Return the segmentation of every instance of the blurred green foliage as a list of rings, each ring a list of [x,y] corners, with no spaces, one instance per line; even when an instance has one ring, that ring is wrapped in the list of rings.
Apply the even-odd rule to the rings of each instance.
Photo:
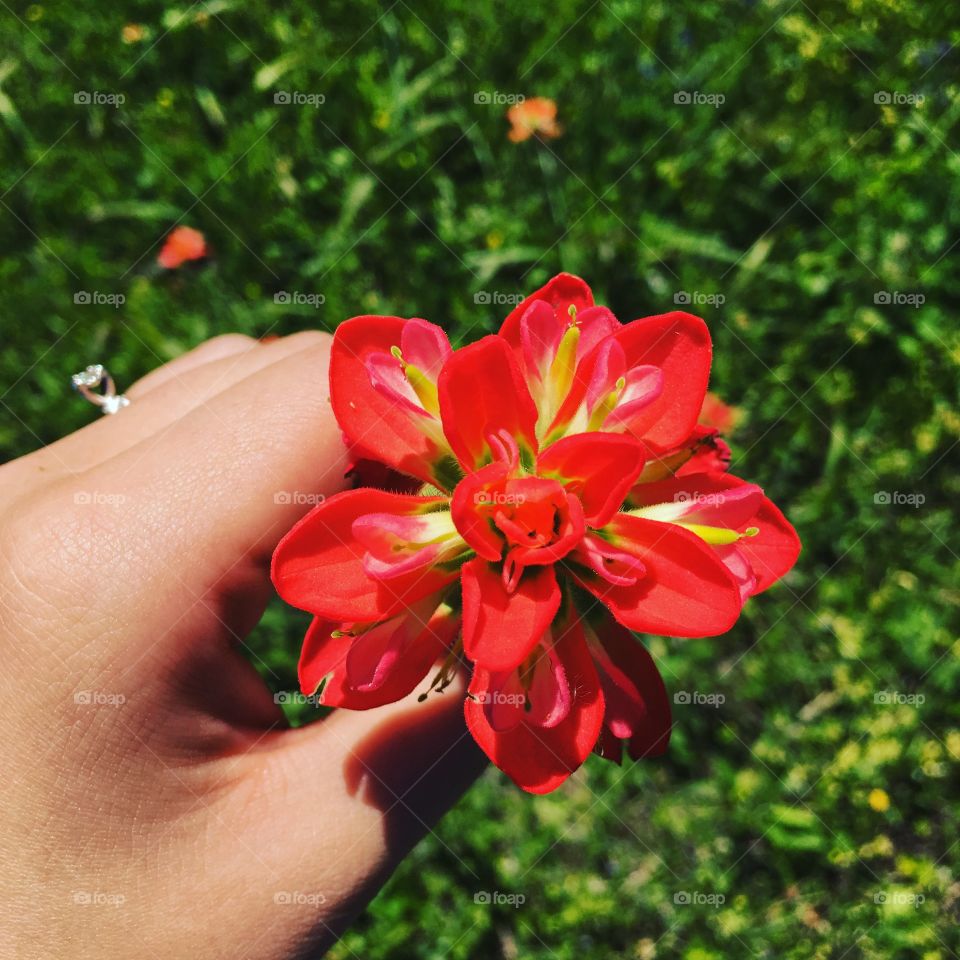
[[[714,389],[747,413],[733,440],[736,473],[761,483],[797,524],[806,549],[787,581],[749,604],[740,624],[722,639],[649,639],[670,689],[724,702],[676,704],[674,741],[665,759],[621,769],[593,760],[557,794],[533,800],[492,770],[401,869],[333,957],[714,958],[949,958],[958,950],[957,766],[959,751],[956,529],[960,272],[956,269],[960,206],[956,5],[890,0],[647,3],[357,2],[151,2],[81,7],[61,2],[6,7],[0,48],[1,250],[0,453],[11,458],[88,422],[92,411],[65,390],[68,375],[94,359],[107,360],[121,385],[218,332],[285,333],[367,311],[427,316],[461,339],[494,329],[510,296],[532,289],[561,268],[584,275],[622,319],[669,310],[684,291],[714,333]],[[290,689],[303,617],[273,605],[254,639],[255,659],[276,689]],[[504,100],[517,94],[555,97],[565,135],[549,142],[509,143]],[[164,274],[153,265],[163,237],[177,222],[203,229],[215,253],[208,265]],[[78,291],[125,296],[123,307],[73,303]],[[275,303],[278,291],[323,296],[322,306]],[[525,896],[522,906],[474,902],[482,891]],[[275,103],[277,93],[319,101]]]

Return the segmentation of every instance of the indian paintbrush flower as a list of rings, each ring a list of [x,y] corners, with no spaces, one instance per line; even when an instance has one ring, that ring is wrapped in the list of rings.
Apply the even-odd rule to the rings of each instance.
[[[157,259],[158,264],[162,267],[168,269],[176,269],[186,262],[200,260],[208,255],[207,245],[203,233],[193,228],[181,225],[173,229],[167,237]]]
[[[554,789],[594,751],[615,762],[664,752],[671,725],[667,693],[651,657],[630,631],[686,637],[714,636],[731,629],[747,599],[786,574],[801,548],[794,530],[759,487],[728,474],[730,452],[714,428],[697,424],[709,378],[712,343],[701,319],[678,311],[621,324],[578,277],[561,274],[516,306],[497,333],[454,351],[442,329],[424,320],[384,316],[357,316],[338,327],[331,350],[330,385],[332,407],[358,461],[378,463],[382,483],[395,476],[394,490],[361,487],[331,497],[306,515],[277,546],[273,563],[274,584],[288,602],[315,615],[299,661],[301,688],[330,705],[363,710],[402,698],[434,671],[432,688],[443,689],[464,661],[472,670],[465,706],[467,727],[485,753],[523,789],[540,794]]]

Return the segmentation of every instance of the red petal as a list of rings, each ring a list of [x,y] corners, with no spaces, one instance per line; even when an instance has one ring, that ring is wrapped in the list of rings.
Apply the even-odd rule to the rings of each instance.
[[[391,347],[399,345],[406,320],[391,316],[359,316],[344,321],[336,330],[330,356],[330,393],[333,410],[356,456],[382,461],[402,472],[446,488],[451,481],[437,477],[437,464],[448,454],[418,428],[416,416],[404,411],[401,405],[394,404],[372,386],[365,362],[370,354],[389,353]]]
[[[504,462],[498,461],[469,474],[456,486],[451,499],[451,513],[454,523],[464,540],[484,559],[494,561],[501,559],[503,550],[503,536],[496,529],[492,521],[493,512],[486,508],[487,504],[494,503],[510,472],[510,466]]]
[[[604,703],[598,680],[579,622],[574,622],[559,633],[555,643],[557,655],[563,665],[573,700],[566,718],[553,727],[537,727],[522,723],[504,732],[496,732],[489,723],[483,703],[469,697],[465,702],[465,715],[468,728],[478,744],[491,760],[525,791],[537,794],[549,793],[565,781],[583,762],[595,745],[602,726]],[[476,697],[481,697],[488,688],[490,673],[479,666],[474,672],[469,691]]]
[[[643,510],[643,516],[648,519],[689,524],[697,524],[743,531],[757,512],[764,498],[763,491],[758,486],[744,482],[728,483],[716,480],[710,474],[696,474],[657,482],[636,484],[630,492],[629,499],[631,505]]]
[[[562,338],[569,324],[569,318],[557,314],[553,307],[543,301],[538,300],[533,302],[521,319],[520,334],[522,346],[522,365],[526,371],[528,378],[542,379],[546,374],[553,360]]]
[[[527,297],[509,313],[498,334],[505,338],[515,350],[522,351],[520,320],[530,305],[537,300],[546,301],[560,313],[565,316],[572,304],[579,312],[593,305],[593,297],[590,288],[581,278],[565,273],[561,273],[555,276],[542,287]]]
[[[736,549],[749,562],[757,581],[752,590],[753,595],[765,590],[791,569],[799,556],[801,544],[794,528],[775,505],[765,496],[755,497],[749,495],[749,491],[759,491],[758,487],[730,474],[703,473],[680,476],[660,482],[635,485],[628,496],[631,504],[642,505],[675,501],[681,495],[691,506],[702,502],[704,519],[682,517],[683,522],[698,522],[727,527],[742,532],[751,526],[759,530],[756,536],[743,538],[737,542]],[[755,502],[755,508],[744,514],[742,508],[749,502]],[[707,516],[712,512],[715,518]]]
[[[646,450],[632,437],[594,432],[566,437],[554,443],[540,453],[537,463],[538,475],[557,478],[568,491],[577,495],[582,504],[586,521],[592,526],[599,527],[607,523],[620,507],[628,491],[642,470],[646,457]]]
[[[445,503],[445,497],[419,497],[395,494],[365,488],[341,493],[331,497],[304,516],[281,540],[272,557],[272,579],[279,595],[293,606],[336,621],[371,622],[389,618],[417,600],[435,592],[457,578],[457,573],[439,569],[415,570],[387,581],[378,581],[368,576],[362,567],[366,549],[354,539],[352,524],[359,516],[379,512],[411,514],[426,505]]]
[[[529,567],[524,570],[515,591],[509,593],[504,585],[501,567],[477,557],[462,566],[464,652],[470,659],[492,672],[505,672],[517,667],[529,654],[553,620],[559,608],[561,596],[553,565]]]
[[[623,741],[614,735],[608,727],[604,726],[601,731],[594,749],[594,751],[600,758],[613,763],[619,766],[622,764],[623,746]]]
[[[504,431],[532,458],[538,448],[535,433],[537,411],[520,371],[518,364],[506,342],[497,336],[488,336],[455,352],[443,367],[438,383],[440,406],[444,432],[456,456],[468,471],[475,470],[498,458],[488,442],[489,435]]]
[[[351,646],[353,638],[348,636],[331,637],[340,624],[317,617],[312,622],[304,638],[298,665],[298,674],[301,692],[308,697],[314,694],[325,676],[338,666],[342,665]]]
[[[362,692],[371,692],[380,688],[402,660],[406,660],[406,649],[413,638],[410,631],[411,625],[403,621],[402,616],[362,631],[356,635],[345,662],[347,679],[351,687]]]
[[[713,547],[738,582],[743,603],[757,591],[757,578],[749,561],[736,544],[732,544]]]
[[[738,541],[737,547],[747,558],[757,579],[754,594],[764,591],[788,572],[795,564],[801,551],[801,542],[794,528],[772,501],[766,497],[750,524],[759,528],[759,535]]]
[[[576,321],[581,330],[581,334],[577,349],[577,360],[584,358],[596,346],[611,334],[618,331],[622,325],[609,308],[602,306],[592,306],[578,311]]]
[[[487,720],[497,733],[503,733],[525,723],[534,728],[551,728],[559,725],[569,716],[574,694],[564,665],[559,658],[555,647],[539,644],[539,653],[531,675],[524,679],[517,669],[506,672],[489,672],[485,696],[476,698],[484,704]]]
[[[647,574],[631,586],[619,586],[608,583],[595,575],[577,574],[583,585],[604,602],[619,621],[629,629],[642,632],[684,637],[700,637],[720,634],[730,629],[738,617],[741,607],[739,587],[735,579],[712,548],[695,535],[672,524],[638,518],[620,513],[603,530],[616,547],[636,556],[645,566]]]
[[[598,639],[614,669],[599,671],[606,702],[605,725],[609,730],[611,717],[611,704],[618,697],[612,688],[617,688],[628,714],[632,734],[629,739],[629,755],[633,760],[662,755],[667,749],[671,731],[671,711],[667,691],[653,658],[638,638],[613,620],[608,620],[598,628]]]
[[[623,349],[628,370],[640,365],[660,367],[663,375],[663,389],[659,396],[637,413],[631,423],[630,434],[660,451],[670,450],[688,439],[696,423],[706,391],[711,361],[711,341],[706,325],[699,317],[676,311],[633,321],[611,336]],[[558,424],[569,420],[577,410],[586,393],[593,369],[603,347],[601,343],[578,368],[576,380],[557,418]]]
[[[308,696],[314,694],[324,677],[328,677],[321,698],[322,705],[357,710],[371,709],[403,698],[415,689],[439,658],[446,654],[458,626],[458,618],[438,611],[409,645],[377,688],[366,692],[357,691],[350,686],[346,665],[347,658],[355,641],[354,637],[347,635],[332,638],[331,634],[338,625],[318,618],[314,620],[305,637],[299,664],[299,676],[302,692]]]
[[[568,312],[557,310],[544,300],[534,300],[521,318],[519,326],[522,350],[515,352],[521,366],[525,371],[532,391],[536,396],[536,389],[546,378],[553,363],[563,337],[572,322]],[[592,306],[578,312],[576,318],[579,335],[575,357],[577,363],[599,343],[621,327],[619,322],[606,307]]]

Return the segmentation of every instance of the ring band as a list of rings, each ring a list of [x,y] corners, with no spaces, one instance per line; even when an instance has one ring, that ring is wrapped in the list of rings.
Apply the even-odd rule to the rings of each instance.
[[[113,379],[102,364],[95,364],[86,366],[85,370],[72,376],[71,383],[74,389],[80,392],[85,399],[98,406],[103,414],[108,415],[116,414],[120,409],[129,405],[130,401],[125,395],[117,394]],[[102,392],[95,392],[99,386]]]

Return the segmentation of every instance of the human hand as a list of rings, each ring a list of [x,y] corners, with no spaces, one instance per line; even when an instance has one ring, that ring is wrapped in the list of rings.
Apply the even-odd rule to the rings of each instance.
[[[310,504],[292,492],[329,495],[341,488],[347,460],[327,392],[328,336],[305,332],[265,345],[241,336],[219,337],[153,372],[127,391],[131,406],[0,469],[2,503],[0,623],[4,793],[0,826],[0,957],[98,957],[284,958],[314,956],[331,943],[376,891],[397,863],[473,780],[484,763],[462,723],[462,686],[418,704],[415,697],[368,713],[338,712],[306,729],[289,731],[272,695],[238,647],[258,621],[272,592],[268,563],[275,543]]]

